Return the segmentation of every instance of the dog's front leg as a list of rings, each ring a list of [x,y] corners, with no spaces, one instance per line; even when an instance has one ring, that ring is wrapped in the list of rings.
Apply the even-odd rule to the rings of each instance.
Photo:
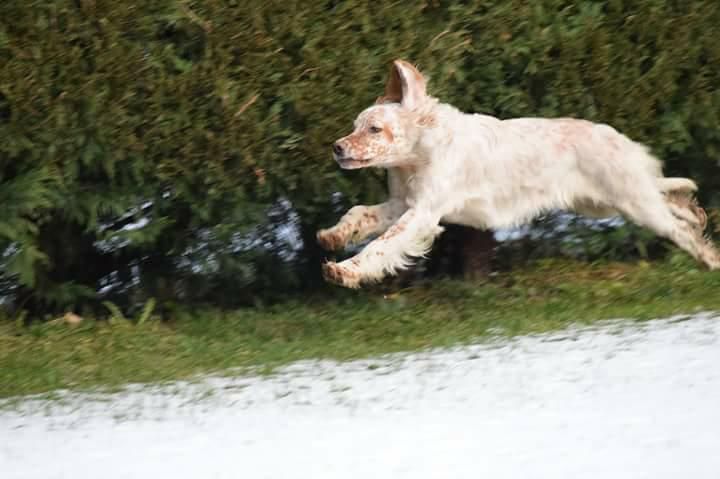
[[[426,209],[410,208],[385,233],[370,243],[357,255],[340,263],[328,262],[323,265],[323,274],[327,281],[349,288],[357,288],[364,282],[380,281],[384,276],[393,274],[399,269],[405,268],[412,262],[411,258],[424,256],[430,249],[434,240],[443,230],[439,225],[439,216]]]
[[[398,219],[406,208],[401,200],[394,199],[387,202],[371,206],[355,206],[346,213],[334,227],[318,231],[317,236],[318,243],[325,249],[331,251],[341,250],[349,244],[359,242],[370,236],[384,231]]]

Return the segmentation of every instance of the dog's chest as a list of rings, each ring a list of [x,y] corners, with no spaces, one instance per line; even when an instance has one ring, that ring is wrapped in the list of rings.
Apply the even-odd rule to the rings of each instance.
[[[407,206],[412,207],[419,203],[425,203],[430,204],[447,202],[448,194],[443,192],[452,191],[457,194],[465,185],[442,185],[438,188],[436,182],[428,181],[427,172],[395,169],[390,171],[390,184],[391,196],[402,197]],[[462,206],[443,216],[440,222],[476,227],[484,227],[490,220],[487,216],[488,208],[486,202],[480,199],[475,198],[462,201]],[[442,172],[436,175],[442,176]]]

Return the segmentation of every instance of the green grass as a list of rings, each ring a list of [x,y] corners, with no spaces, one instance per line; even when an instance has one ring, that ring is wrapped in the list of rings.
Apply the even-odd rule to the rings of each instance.
[[[445,281],[402,291],[388,298],[368,292],[340,292],[329,298],[312,298],[261,309],[187,312],[163,323],[152,317],[141,323],[130,320],[98,321],[87,320],[75,328],[61,323],[24,327],[10,321],[0,322],[0,398],[33,393],[45,393],[62,388],[81,389],[121,386],[130,382],[157,382],[191,377],[195,374],[258,366],[267,370],[291,361],[310,358],[352,359],[387,353],[453,345],[480,340],[490,334],[512,335],[556,330],[572,323],[590,324],[594,321],[621,317],[647,319],[702,310],[720,310],[720,274],[701,271],[682,259],[660,264],[605,264],[595,265],[549,262],[496,277],[482,285]]]

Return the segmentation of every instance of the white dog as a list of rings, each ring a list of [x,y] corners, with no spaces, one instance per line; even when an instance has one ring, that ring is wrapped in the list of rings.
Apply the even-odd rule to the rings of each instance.
[[[459,224],[486,229],[497,229],[518,226],[549,210],[568,210],[596,218],[620,215],[670,240],[711,269],[720,267],[720,256],[711,243],[702,237],[707,218],[691,197],[697,186],[689,178],[663,178],[661,163],[642,145],[631,140],[607,125],[576,119],[524,118],[501,120],[491,116],[465,113],[428,95],[424,76],[408,62],[398,60],[393,62],[384,95],[357,117],[354,132],[333,144],[334,158],[342,168],[384,167],[389,170],[389,201],[373,206],[355,206],[344,215],[338,224],[317,234],[318,241],[325,249],[336,250],[373,235],[381,234],[353,258],[338,263],[328,262],[322,266],[325,280],[347,287],[357,288],[364,282],[376,281],[409,265],[412,257],[420,257],[428,252],[436,236],[442,232],[441,222]]]

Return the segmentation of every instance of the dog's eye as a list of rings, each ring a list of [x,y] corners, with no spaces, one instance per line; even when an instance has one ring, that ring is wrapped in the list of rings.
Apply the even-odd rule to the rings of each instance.
[[[382,130],[383,129],[375,126],[371,126],[369,129],[370,133],[376,134],[381,132]]]

